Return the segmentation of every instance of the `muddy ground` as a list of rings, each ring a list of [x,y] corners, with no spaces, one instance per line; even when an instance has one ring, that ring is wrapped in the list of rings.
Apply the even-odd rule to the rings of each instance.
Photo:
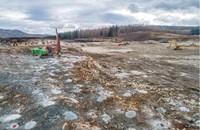
[[[199,129],[200,125],[199,98],[199,46],[184,46],[179,50],[167,49],[167,44],[149,43],[135,43],[125,46],[118,46],[114,43],[110,44],[106,43],[97,44],[81,43],[66,43],[62,43],[62,58],[55,57],[42,59],[41,58],[32,56],[30,50],[36,46],[32,45],[27,45],[15,47],[5,46],[0,46],[0,64],[1,68],[0,73],[0,129],[5,130],[16,129],[20,130],[24,129],[43,130],[102,130],[106,129],[115,130],[156,130],[179,129],[192,130]]]

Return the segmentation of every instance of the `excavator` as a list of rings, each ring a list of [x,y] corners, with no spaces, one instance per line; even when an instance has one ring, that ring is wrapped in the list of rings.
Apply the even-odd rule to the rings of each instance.
[[[52,56],[57,55],[59,58],[61,55],[61,50],[60,39],[58,35],[57,28],[56,29],[56,44],[57,42],[56,46],[46,46],[42,48],[33,48],[32,51],[32,55],[35,56],[39,55],[41,58],[49,56]]]
[[[180,50],[181,48],[179,47],[181,46],[176,43],[178,42],[173,41],[168,43],[171,44],[166,48],[169,49],[172,47],[176,47],[172,50]]]

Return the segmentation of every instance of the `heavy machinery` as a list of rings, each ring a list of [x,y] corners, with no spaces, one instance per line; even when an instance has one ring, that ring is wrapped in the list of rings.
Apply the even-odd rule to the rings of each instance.
[[[18,46],[17,40],[12,40],[12,44],[13,42],[12,46],[14,47]]]
[[[56,44],[57,42],[56,46],[46,46],[42,48],[33,48],[32,51],[32,55],[34,56],[38,55],[42,57],[47,56],[52,56],[56,55],[60,57],[61,56],[61,52],[60,39],[58,35],[57,28],[56,31]]]
[[[170,44],[167,48],[169,49],[171,47],[175,47],[174,50],[176,50],[180,49],[180,45],[177,44],[177,42],[173,41],[168,43]]]

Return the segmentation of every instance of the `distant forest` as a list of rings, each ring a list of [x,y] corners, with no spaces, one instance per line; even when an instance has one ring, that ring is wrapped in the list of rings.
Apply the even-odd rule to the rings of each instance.
[[[194,27],[176,26],[147,26],[133,25],[119,26],[115,25],[117,26],[112,26],[110,27],[97,29],[77,30],[61,33],[59,33],[59,37],[62,39],[71,39],[88,38],[99,38],[116,37],[124,37],[127,33],[143,31],[150,31],[161,32],[178,34],[187,35],[199,35],[199,27]]]

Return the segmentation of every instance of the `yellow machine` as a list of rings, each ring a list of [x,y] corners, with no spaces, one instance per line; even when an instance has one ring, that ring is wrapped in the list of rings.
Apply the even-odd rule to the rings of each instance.
[[[170,44],[167,48],[169,49],[171,47],[175,47],[174,50],[176,50],[180,49],[180,45],[177,44],[177,42],[173,41],[168,43]]]
[[[13,40],[12,42],[14,43],[11,45],[15,46],[13,47],[18,46],[17,40]]]

